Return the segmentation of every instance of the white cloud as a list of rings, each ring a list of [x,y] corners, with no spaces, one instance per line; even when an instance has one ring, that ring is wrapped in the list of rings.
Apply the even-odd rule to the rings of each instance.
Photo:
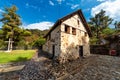
[[[51,1],[49,1],[49,4],[53,6],[54,6],[54,3]]]
[[[57,4],[60,4],[64,1],[66,0],[55,0],[59,3]]]
[[[44,21],[42,22],[30,24],[26,26],[24,26],[24,28],[29,29],[36,29],[43,30],[48,29],[53,26],[54,23],[52,22]]]
[[[0,13],[3,13],[4,12],[1,8],[0,11]]]
[[[109,1],[115,1],[113,0],[96,0],[100,2]]]
[[[62,0],[57,0],[58,3],[61,4]]]
[[[107,0],[96,0],[100,2],[106,1]]]
[[[67,6],[68,4],[71,8],[72,9],[78,8],[79,6],[79,4],[78,4],[66,3]]]
[[[108,0],[104,2],[99,5],[96,6],[92,8],[91,13],[92,17],[93,16],[98,13],[99,13],[101,9],[102,9],[106,11],[106,15],[107,15],[114,19],[115,20],[120,21],[120,6],[119,8],[120,4],[120,0]]]
[[[76,5],[72,5],[71,8],[72,9],[74,9],[78,7],[80,5],[78,4],[74,4]]]
[[[26,3],[26,7],[31,8],[38,9],[38,7],[33,5],[31,5],[28,3]]]

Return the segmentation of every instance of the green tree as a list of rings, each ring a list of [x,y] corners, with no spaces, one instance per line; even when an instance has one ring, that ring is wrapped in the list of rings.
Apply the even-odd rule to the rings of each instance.
[[[0,30],[0,40],[2,38],[3,34],[3,30]]]
[[[19,28],[20,24],[21,25],[20,17],[17,13],[16,15],[17,8],[14,4],[12,7],[9,7],[5,8],[5,12],[2,14],[3,18],[1,19],[0,20],[3,24],[2,28],[3,32],[3,36],[4,34],[3,38],[4,40],[8,40],[9,38],[10,41],[15,41],[13,42],[18,41],[19,41],[21,33],[22,33],[22,29]],[[11,43],[11,51],[12,49],[12,42]]]
[[[115,24],[115,28],[116,30],[120,29],[120,22],[115,21],[114,26]]]
[[[2,39],[3,35],[3,30],[0,29],[0,49],[5,48],[5,43]]]
[[[97,36],[96,37],[99,41],[103,30],[106,28],[112,23],[113,19],[108,16],[105,15],[105,11],[103,10],[101,10],[98,14],[94,14],[96,15],[92,18],[90,18],[89,26],[90,24],[91,28],[92,32],[93,30],[92,34],[93,32],[93,36]]]
[[[27,37],[25,36],[31,36],[32,35],[30,31],[26,30],[23,31],[23,36]]]
[[[112,35],[115,31],[115,30],[108,27],[103,30],[101,35],[103,38],[107,36]]]
[[[46,41],[44,38],[40,37],[40,38],[35,41],[34,40],[33,46],[38,48],[44,44],[45,44],[45,40]]]

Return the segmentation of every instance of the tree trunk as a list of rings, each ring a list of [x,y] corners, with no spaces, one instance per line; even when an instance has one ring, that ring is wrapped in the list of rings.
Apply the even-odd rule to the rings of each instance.
[[[10,42],[11,44],[10,39],[9,37],[8,47],[8,51],[10,51]]]
[[[10,49],[12,52],[13,44],[12,46],[13,43],[11,38],[11,42]]]

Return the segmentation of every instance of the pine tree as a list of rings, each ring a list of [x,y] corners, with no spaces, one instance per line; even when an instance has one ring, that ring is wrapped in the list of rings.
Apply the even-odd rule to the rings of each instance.
[[[3,18],[1,19],[0,20],[3,24],[2,28],[3,32],[3,36],[4,34],[3,39],[5,40],[9,40],[9,43],[7,43],[11,45],[8,46],[8,50],[12,50],[12,46],[13,42],[12,41],[16,42],[14,41],[19,41],[20,34],[21,36],[22,29],[19,28],[20,24],[21,25],[20,17],[17,13],[16,15],[17,8],[14,4],[12,7],[9,7],[5,8],[5,12],[2,14]]]
[[[120,29],[120,22],[115,21],[114,26],[115,24],[115,28],[116,30]]]
[[[113,19],[108,16],[105,15],[105,11],[103,10],[102,10],[92,18],[90,18],[90,22],[88,23],[93,27],[91,27],[94,33],[93,35],[96,36],[97,39],[100,39],[101,36],[100,36],[103,30],[106,28],[112,23]]]

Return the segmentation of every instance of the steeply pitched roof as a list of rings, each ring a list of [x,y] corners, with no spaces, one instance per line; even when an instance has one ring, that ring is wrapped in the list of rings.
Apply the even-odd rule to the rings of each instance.
[[[67,15],[68,16],[64,16],[63,18],[57,20],[56,22],[46,35],[43,37],[46,37],[59,25],[64,21],[73,16],[76,14],[78,14],[79,15],[84,26],[87,31],[89,36],[91,37],[92,35],[91,31],[88,25],[87,24],[86,20],[85,19],[81,10],[80,9],[72,13]]]

